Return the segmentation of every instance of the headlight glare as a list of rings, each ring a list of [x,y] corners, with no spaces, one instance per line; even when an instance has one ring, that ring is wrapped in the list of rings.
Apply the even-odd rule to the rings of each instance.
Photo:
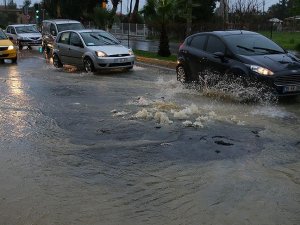
[[[129,55],[134,55],[134,53],[132,49],[127,50],[129,51]]]
[[[11,44],[9,47],[8,45],[8,50],[13,50],[14,48],[13,44],[12,46]]]
[[[255,72],[261,75],[268,76],[272,76],[274,73],[270,70],[266,68],[255,65],[250,65],[250,69]]]
[[[100,51],[96,51],[96,55],[99,57],[105,57],[108,55],[104,52]]]

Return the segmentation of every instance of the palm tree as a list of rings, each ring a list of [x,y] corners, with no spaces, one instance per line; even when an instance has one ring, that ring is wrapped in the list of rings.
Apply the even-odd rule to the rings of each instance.
[[[131,15],[130,16],[130,21],[132,22],[136,22],[137,20],[137,16],[139,8],[139,0],[136,0],[135,3],[133,11]]]
[[[170,56],[169,44],[169,40],[166,27],[168,22],[171,17],[173,6],[174,1],[172,0],[147,0],[147,2],[143,9],[144,16],[146,21],[147,22],[151,24],[158,24],[160,27],[160,41],[159,46],[158,55],[165,57]]]

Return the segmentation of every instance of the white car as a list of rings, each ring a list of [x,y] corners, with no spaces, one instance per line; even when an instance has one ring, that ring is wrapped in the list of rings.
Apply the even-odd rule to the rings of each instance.
[[[42,42],[42,37],[41,33],[37,30],[35,25],[29,24],[16,24],[14,25],[9,25],[6,29],[6,33],[9,38],[14,42],[14,44],[18,45],[20,50],[24,47],[22,46],[28,46],[31,50],[31,46],[41,46]]]
[[[102,70],[118,69],[129,70],[133,68],[135,57],[133,51],[120,44],[120,42],[114,36],[107,32],[102,30],[89,30],[68,30],[59,33],[54,44],[53,63],[55,67],[61,67],[65,64],[73,65],[79,67],[84,68],[86,72],[93,72],[97,70]]]

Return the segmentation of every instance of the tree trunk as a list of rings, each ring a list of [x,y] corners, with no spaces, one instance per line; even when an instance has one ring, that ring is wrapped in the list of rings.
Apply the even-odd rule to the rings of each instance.
[[[137,23],[137,17],[139,6],[139,0],[136,0],[133,11],[131,15],[130,21],[134,23]]]

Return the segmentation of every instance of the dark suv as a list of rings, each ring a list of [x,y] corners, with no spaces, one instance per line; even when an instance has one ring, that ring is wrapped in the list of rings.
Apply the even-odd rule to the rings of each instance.
[[[297,57],[286,51],[269,39],[257,33],[241,30],[233,31],[219,31],[199,33],[189,36],[180,47],[178,56],[177,75],[177,80],[184,82],[200,82],[215,74],[219,74],[219,80],[226,76],[230,76],[234,79],[240,77],[244,80],[264,83],[275,89],[279,95],[296,95],[300,94],[300,61]]]
[[[59,32],[66,30],[79,30],[84,29],[84,27],[79,21],[63,19],[56,19],[52,20],[44,20],[42,23],[42,47],[44,52],[45,50],[47,54],[51,56],[53,51],[53,45],[56,37]]]

